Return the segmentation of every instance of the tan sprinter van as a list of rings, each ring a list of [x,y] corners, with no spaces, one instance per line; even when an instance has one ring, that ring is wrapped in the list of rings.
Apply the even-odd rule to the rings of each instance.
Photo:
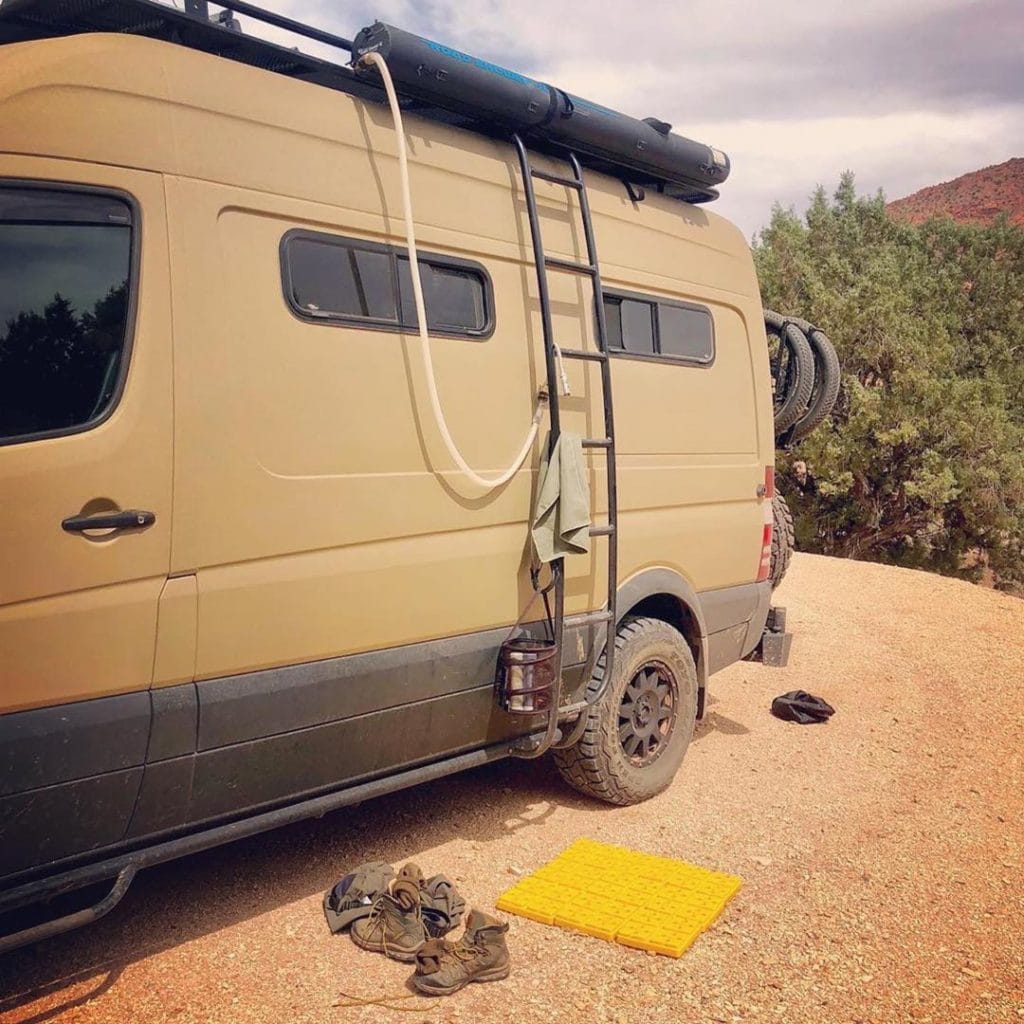
[[[728,169],[724,154],[472,58],[378,24],[350,43],[359,66],[335,65],[236,31],[235,23],[140,0],[62,5],[46,0],[6,0],[0,8],[0,877],[0,911],[92,881],[119,879],[93,917],[112,907],[138,867],[499,757],[553,754],[572,785],[615,804],[641,800],[666,787],[682,761],[711,674],[756,649],[770,612],[767,568],[774,445],[769,367],[757,278],[742,233],[705,207]],[[580,440],[591,505],[590,550],[546,565],[554,636],[549,636],[531,583],[531,527],[543,454],[569,434]],[[467,73],[527,96],[518,114],[489,110],[486,82],[460,101],[443,92]],[[400,157],[406,156],[431,367],[423,361]],[[496,671],[512,624],[524,616],[536,663]],[[438,96],[416,86],[414,42],[434,55]],[[453,463],[430,402],[433,386],[451,438],[486,487]],[[540,414],[525,460],[504,485],[492,486]],[[399,135],[379,64],[389,67],[406,121]],[[70,926],[64,919],[7,940],[7,947]],[[512,692],[525,679],[544,681],[533,704]],[[545,122],[532,95],[563,108]]]

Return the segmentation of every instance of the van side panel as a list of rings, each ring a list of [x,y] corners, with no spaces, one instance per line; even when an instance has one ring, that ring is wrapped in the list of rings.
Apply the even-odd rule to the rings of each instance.
[[[381,215],[327,208],[179,179],[168,184],[172,215],[176,323],[181,325],[178,363],[177,503],[173,569],[199,573],[198,677],[208,678],[496,627],[514,620],[530,592],[524,576],[533,473],[527,468],[499,493],[480,497],[448,465],[426,399],[418,339],[387,332],[299,321],[284,303],[278,260],[279,239],[294,226],[379,239]],[[756,492],[762,476],[751,340],[735,306],[715,302],[720,354],[711,368],[614,359],[621,461],[623,577],[652,564],[667,564],[689,578],[698,591],[751,581],[759,556],[761,514]],[[495,335],[484,341],[435,337],[432,344],[441,399],[453,433],[469,461],[483,471],[500,471],[522,440],[543,375],[532,265],[503,258],[510,244],[487,243],[481,223],[453,254],[482,262],[493,281],[497,308]],[[599,391],[594,367],[569,366],[574,395],[563,403],[566,429],[592,436],[600,431]],[[569,562],[568,609],[593,608],[604,588],[601,541],[590,558]],[[591,337],[589,297],[563,279],[553,289],[566,346]],[[602,460],[591,456],[590,481],[597,515],[604,513]],[[440,251],[450,235],[425,228],[421,244]],[[472,197],[476,178],[449,184]],[[494,195],[495,209],[514,206],[508,192]],[[696,286],[676,284],[671,295],[700,294]],[[497,213],[492,231],[511,228]],[[451,580],[472,582],[452,591]]]
[[[174,572],[196,572],[199,593],[197,677],[203,679],[494,628],[515,620],[530,591],[524,572],[532,475],[528,468],[494,497],[468,493],[457,472],[450,471],[426,402],[418,341],[392,332],[311,323],[294,316],[283,297],[278,250],[282,236],[297,225],[353,236],[370,218],[177,178],[169,182],[176,326],[176,513],[172,557]],[[486,340],[438,338],[432,346],[441,398],[452,430],[467,458],[484,472],[500,470],[519,448],[533,412],[539,369],[522,298],[523,268],[474,249],[458,254],[486,262],[499,306],[494,334]]]

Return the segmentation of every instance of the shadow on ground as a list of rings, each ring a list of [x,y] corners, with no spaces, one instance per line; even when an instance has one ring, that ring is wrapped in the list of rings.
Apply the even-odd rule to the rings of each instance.
[[[74,986],[77,994],[37,1013],[16,1019],[22,1024],[43,1024],[105,993],[129,964],[328,889],[347,868],[369,860],[397,860],[456,838],[483,843],[544,824],[559,806],[611,811],[615,809],[575,794],[561,779],[548,758],[538,762],[503,761],[406,790],[145,870],[138,876],[122,903],[101,922],[0,958],[0,1014],[9,1014],[63,988]],[[749,731],[711,709],[696,728],[694,743],[713,733],[738,735]]]

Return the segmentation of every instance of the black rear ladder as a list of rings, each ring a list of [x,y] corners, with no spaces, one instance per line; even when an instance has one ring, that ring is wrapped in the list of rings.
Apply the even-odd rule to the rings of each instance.
[[[557,357],[596,362],[600,364],[604,428],[603,436],[582,439],[583,449],[603,451],[606,460],[607,480],[607,525],[591,525],[590,536],[607,538],[607,599],[603,610],[566,618],[564,612],[564,559],[556,559],[551,566],[555,581],[554,638],[557,644],[554,691],[545,735],[528,737],[512,751],[520,757],[538,757],[552,746],[571,746],[585,727],[585,709],[602,698],[612,672],[615,653],[618,527],[615,439],[610,368],[601,276],[587,191],[581,165],[575,153],[567,153],[572,176],[566,177],[532,168],[527,148],[517,133],[511,136],[519,159],[534,254],[545,351],[550,422],[549,453],[560,436],[560,417]],[[554,337],[547,277],[548,269],[587,276],[593,287],[597,350],[559,348]],[[586,264],[548,256],[544,249],[533,178],[563,186],[578,196],[587,253]],[[563,708],[561,703],[563,638],[566,629],[596,625],[605,624],[605,659],[602,685],[580,702]],[[558,738],[558,720],[576,714],[577,720],[564,737]]]

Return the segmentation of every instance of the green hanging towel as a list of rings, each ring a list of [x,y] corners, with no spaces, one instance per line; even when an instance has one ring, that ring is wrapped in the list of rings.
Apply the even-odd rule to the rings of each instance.
[[[588,553],[590,548],[589,530],[591,523],[590,494],[580,436],[570,433],[561,433],[549,458],[546,443],[540,467],[538,491],[532,526],[532,534],[539,561],[546,563],[567,555]]]

